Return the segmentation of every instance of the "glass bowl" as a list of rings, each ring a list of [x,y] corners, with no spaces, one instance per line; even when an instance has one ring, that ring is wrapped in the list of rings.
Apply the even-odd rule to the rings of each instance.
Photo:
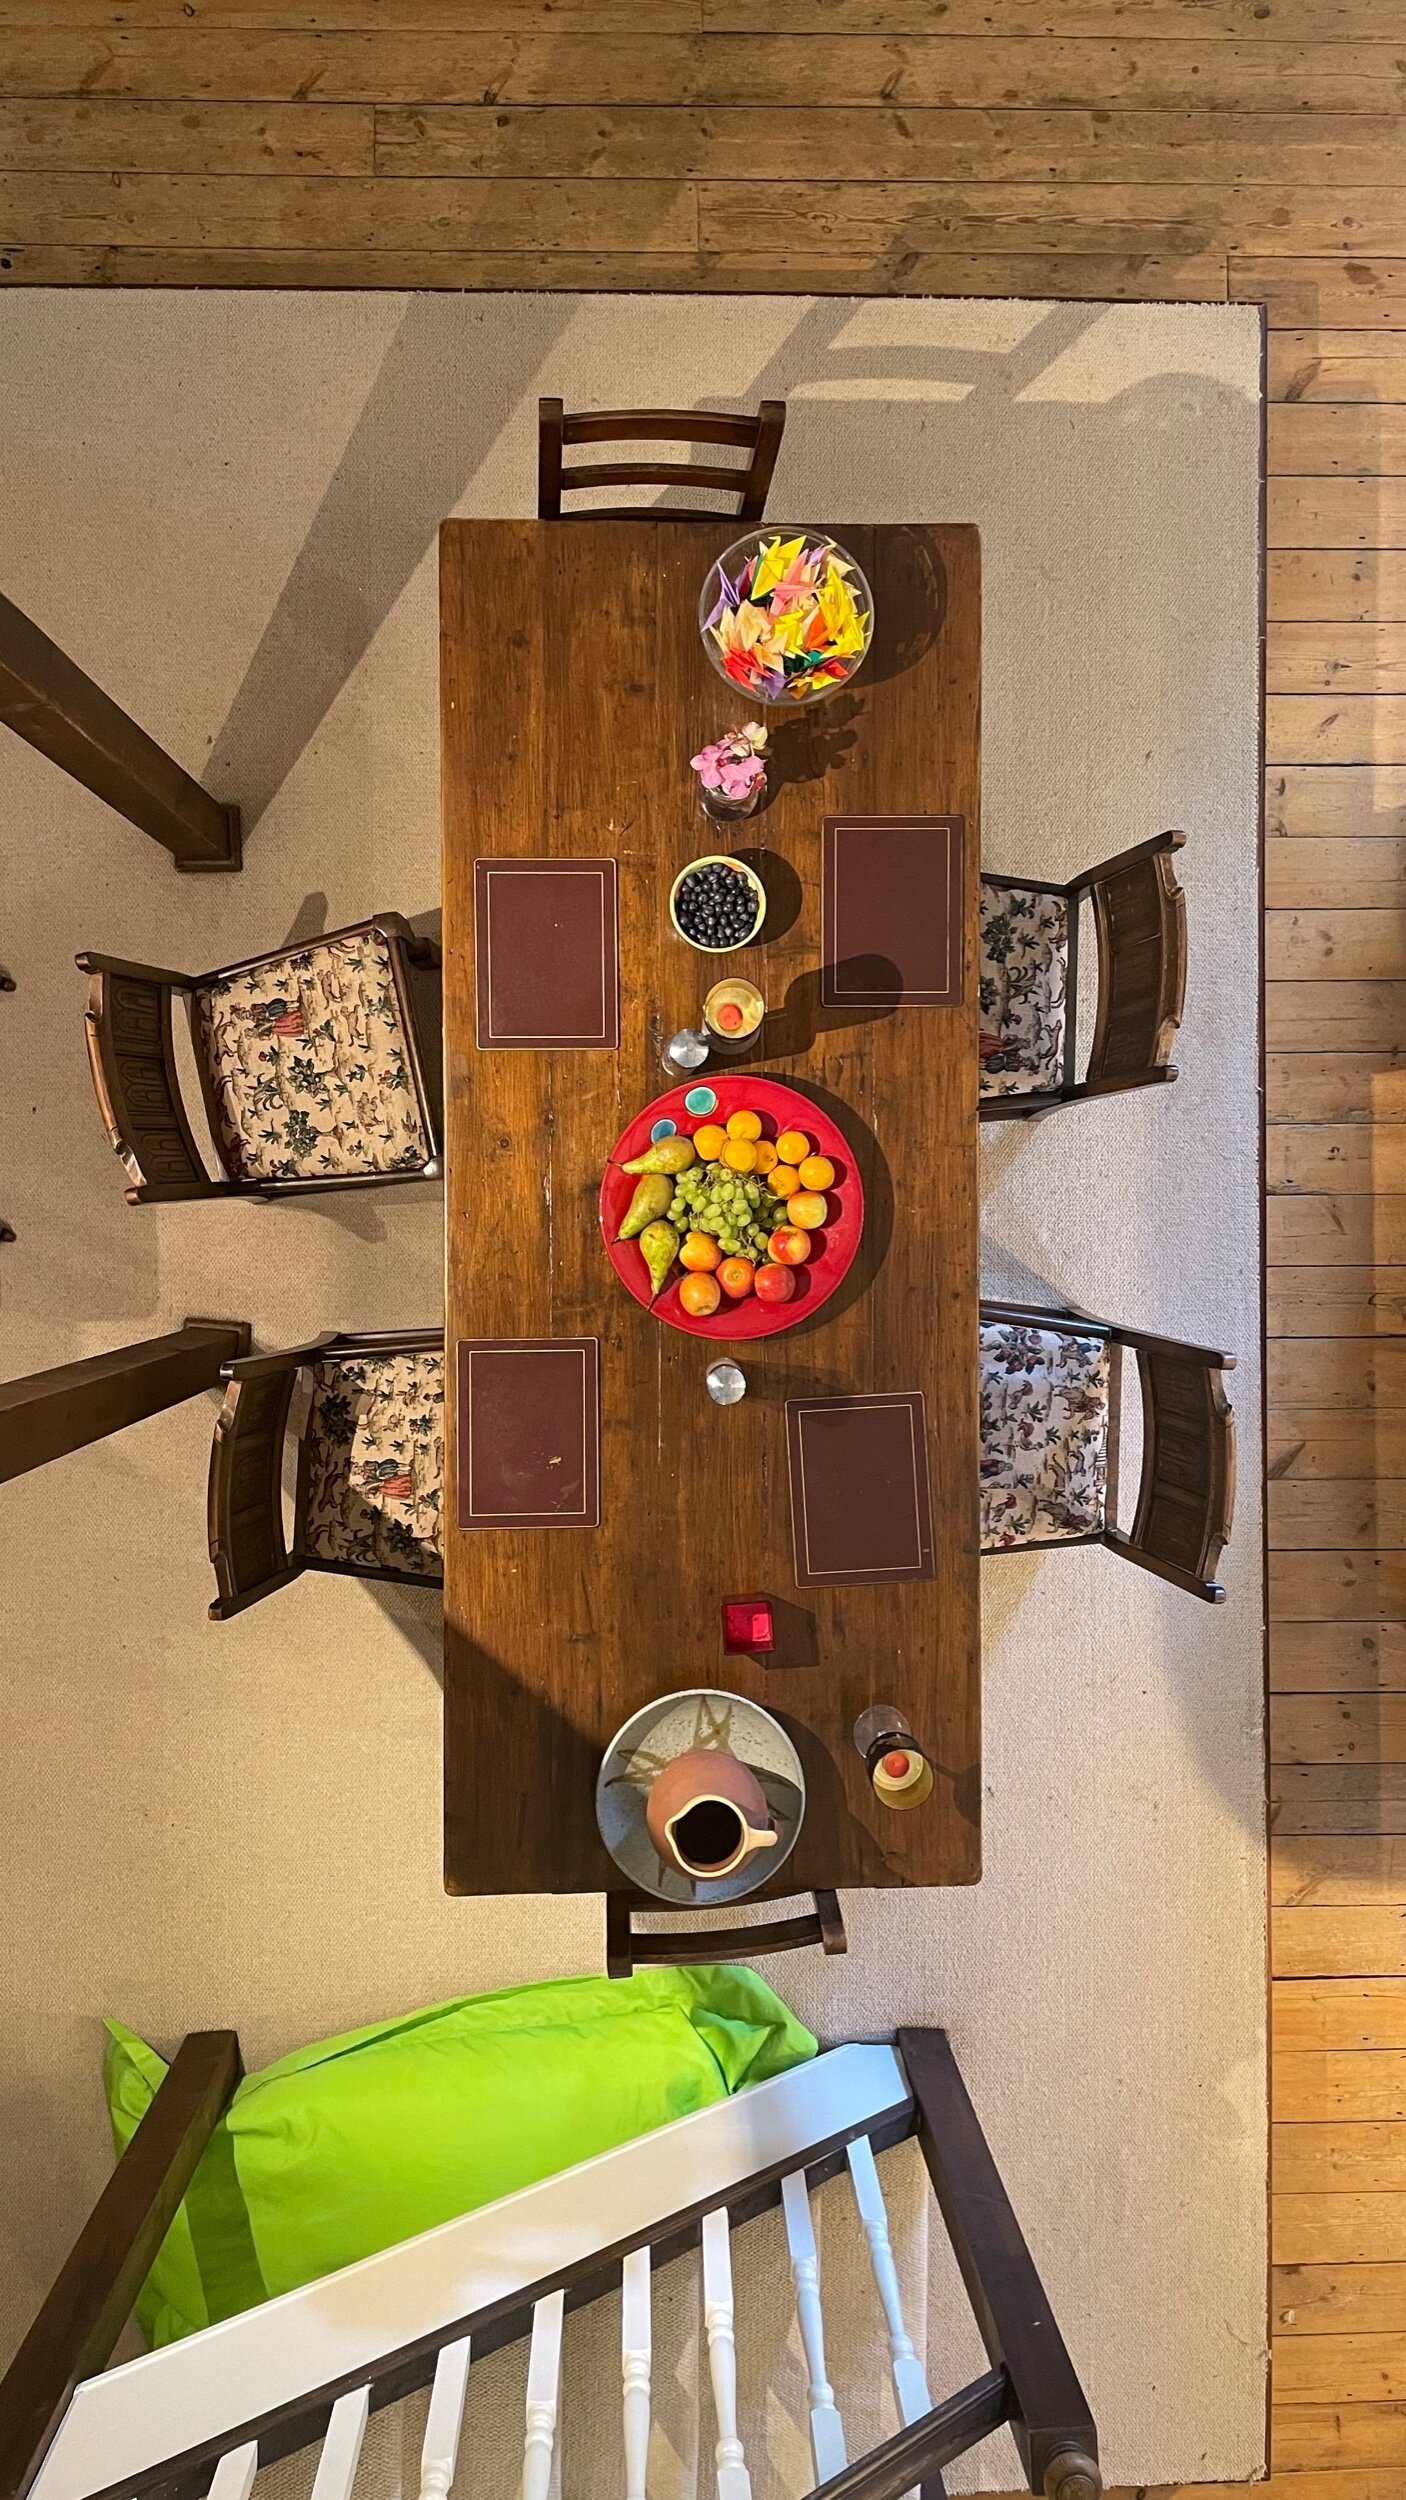
[[[699,600],[699,630],[709,660],[725,681],[760,705],[795,706],[817,701],[847,682],[862,664],[872,641],[873,601],[867,580],[853,557],[825,533],[799,526],[756,528],[728,548],[709,570]]]

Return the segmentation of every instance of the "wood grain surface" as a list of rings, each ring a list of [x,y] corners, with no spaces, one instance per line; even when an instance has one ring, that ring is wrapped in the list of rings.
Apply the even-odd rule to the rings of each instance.
[[[977,1490],[976,932],[980,638],[979,542],[973,528],[836,527],[874,586],[876,643],[853,687],[778,723],[768,807],[737,832],[769,883],[767,945],[733,959],[761,980],[770,1010],[755,1065],[823,1101],[849,1141],[865,1182],[866,1236],[846,1283],[815,1321],[745,1351],[750,1394],[726,1411],[705,1395],[706,1346],[649,1318],[619,1290],[599,1240],[595,1206],[602,1164],[628,1118],[668,1085],[661,1043],[697,1017],[708,968],[668,930],[667,892],[678,867],[717,844],[693,797],[688,756],[748,709],[708,667],[695,622],[699,587],[736,524],[451,522],[441,535],[448,1338],[597,1335],[602,1347],[602,1528],[447,1537],[445,1595],[445,1882],[452,1893],[624,1889],[596,1831],[592,1793],[605,1743],[653,1695],[704,1683],[738,1690],[776,1712],[799,1747],[808,1783],[807,1822],[783,1873],[762,1890],[973,1881],[980,1874]],[[479,1052],[474,1045],[473,861],[520,853],[618,857],[623,1040],[619,1052]],[[965,1004],[919,1011],[819,1008],[820,819],[839,807],[850,813],[959,812],[967,821]],[[783,1407],[788,1396],[921,1389],[927,1398],[937,1578],[921,1584],[798,1591],[794,1580]],[[876,1805],[850,1731],[860,1710],[885,1699],[903,1706],[940,1766],[931,1804],[901,1817]],[[722,1657],[719,1609],[724,1598],[766,1591],[778,1602],[778,1652],[767,1666]]]

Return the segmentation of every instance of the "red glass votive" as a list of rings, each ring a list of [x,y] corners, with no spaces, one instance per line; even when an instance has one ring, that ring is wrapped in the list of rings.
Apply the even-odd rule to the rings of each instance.
[[[774,1624],[771,1602],[762,1596],[724,1601],[721,1608],[724,1652],[729,1655],[757,1655],[769,1653],[774,1647]]]

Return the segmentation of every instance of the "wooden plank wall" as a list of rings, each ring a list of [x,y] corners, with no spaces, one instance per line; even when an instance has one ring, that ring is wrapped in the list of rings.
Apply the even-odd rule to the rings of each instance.
[[[1265,300],[1270,320],[1267,883],[1273,1847],[1274,2477],[1295,2500],[1406,2499],[1406,1030],[1406,0],[786,0],[306,0],[0,0],[0,283],[714,287]]]

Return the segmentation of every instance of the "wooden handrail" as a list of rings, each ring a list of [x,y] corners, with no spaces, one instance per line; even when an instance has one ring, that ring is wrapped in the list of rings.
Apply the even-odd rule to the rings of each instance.
[[[190,1318],[180,1330],[0,1384],[0,1484],[218,1385],[223,1366],[248,1353],[249,1323]]]
[[[76,2385],[104,2368],[202,2155],[242,2073],[237,2034],[220,2030],[188,2034],[0,2386],[0,2500],[25,2500]]]
[[[1097,2437],[1089,2407],[944,2031],[901,2029],[896,2040],[915,2100],[918,2139],[989,2360],[1010,2372],[1012,2428],[1032,2492],[1042,2491],[1053,2468],[1073,2454],[1097,2486]]]
[[[242,864],[239,808],[220,803],[185,771],[28,617],[0,596],[0,720],[164,847],[180,869],[237,871]]]

